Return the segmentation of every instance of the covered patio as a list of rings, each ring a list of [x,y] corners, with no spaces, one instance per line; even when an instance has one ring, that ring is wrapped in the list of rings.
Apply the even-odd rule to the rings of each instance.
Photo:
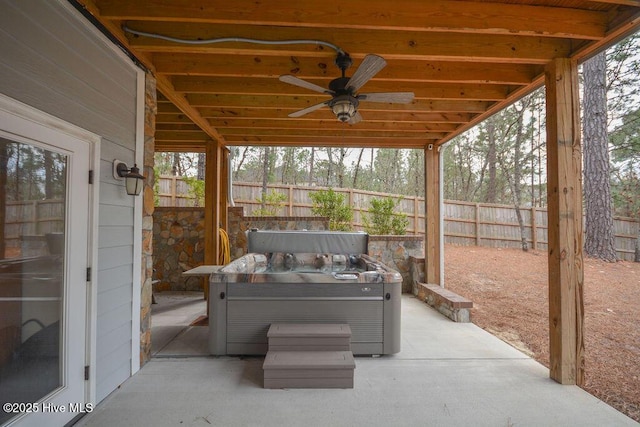
[[[547,174],[549,217],[549,289],[550,371],[542,375],[565,385],[581,384],[584,379],[581,156],[578,64],[640,28],[640,4],[637,0],[505,1],[307,1],[297,6],[288,1],[213,3],[202,1],[131,2],[122,0],[76,0],[72,2],[147,71],[147,126],[145,130],[145,175],[153,177],[153,151],[199,151],[207,154],[205,204],[205,264],[217,264],[220,253],[219,227],[227,228],[227,147],[237,145],[281,145],[419,148],[425,151],[425,282],[443,286],[440,146],[542,85],[546,85]],[[382,56],[388,65],[371,76],[362,89],[371,92],[414,92],[411,103],[363,102],[358,108],[362,121],[342,123],[335,118],[326,102],[330,93],[321,93],[340,72],[333,64],[337,53],[347,52],[354,61],[350,76],[369,53]],[[143,272],[142,326],[151,304],[151,270]],[[408,375],[407,383],[415,382],[414,399],[429,381],[429,375]],[[145,192],[145,217],[153,212],[153,180],[149,178]],[[148,331],[142,330],[142,364],[149,359]],[[515,377],[500,375],[517,389],[526,389],[519,372]],[[288,84],[277,77],[288,74],[309,84]],[[428,341],[430,329],[422,325],[415,339]],[[541,366],[518,358],[513,367],[530,365],[542,373]],[[396,363],[420,363],[402,353]],[[463,393],[465,383],[461,377],[452,392]],[[146,373],[169,361],[151,361]],[[439,358],[429,352],[417,356],[417,360]],[[133,386],[144,377],[144,371],[129,382]],[[474,394],[474,399],[482,399],[484,384]],[[457,375],[454,367],[437,371]],[[496,420],[487,404],[487,419]],[[499,422],[510,424],[506,411]],[[364,362],[376,367],[383,359]],[[143,257],[152,257],[143,243]],[[559,398],[569,391],[558,388]],[[463,339],[455,345],[471,345]],[[383,385],[394,384],[390,376]],[[309,114],[296,114],[309,107]]]
[[[404,1],[306,2],[298,7],[285,0],[264,4],[244,1],[220,4],[177,0],[158,3],[111,0],[78,0],[78,7],[147,70],[147,113],[145,169],[147,176],[153,176],[152,151],[202,151],[207,153],[205,205],[214,208],[205,210],[205,264],[216,264],[221,252],[218,227],[227,228],[227,145],[298,145],[423,148],[425,160],[425,282],[443,286],[440,146],[536,88],[546,84],[547,173],[549,220],[550,377],[563,384],[581,384],[584,378],[581,157],[578,64],[640,28],[640,4],[636,0],[577,1]],[[367,102],[356,108],[363,120],[342,123],[332,116],[323,88],[340,73],[333,61],[346,51],[356,66],[371,52],[384,57],[389,64],[382,70],[368,72],[365,89],[374,92],[414,92],[415,98],[410,104]],[[142,310],[150,304],[150,291],[143,291]],[[152,205],[152,181],[145,195],[146,205]],[[284,74],[298,83],[290,84],[277,79]],[[150,288],[149,269],[144,284]],[[145,216],[154,209],[145,205]]]
[[[122,425],[151,426],[177,425],[192,426],[376,426],[380,425],[407,426],[427,425],[438,426],[633,426],[635,422],[576,386],[560,387],[548,377],[548,369],[529,357],[473,324],[452,322],[414,297],[405,295],[402,302],[402,352],[392,356],[356,358],[354,389],[308,389],[268,390],[262,388],[262,357],[208,357],[206,353],[205,327],[189,325],[205,307],[201,300],[191,298],[192,304],[181,304],[189,297],[172,297],[166,306],[179,308],[165,310],[165,302],[160,299],[153,323],[161,325],[153,328],[160,337],[165,331],[173,336],[137,374],[126,382],[77,425],[84,426],[105,426]],[[176,332],[176,319],[181,319],[182,329]]]

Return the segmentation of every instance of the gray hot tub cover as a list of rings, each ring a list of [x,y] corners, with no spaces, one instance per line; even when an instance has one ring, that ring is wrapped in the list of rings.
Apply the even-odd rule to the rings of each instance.
[[[363,232],[344,232],[288,230],[284,231],[276,230],[252,230],[247,233],[249,253],[274,253],[278,252],[293,253],[319,253],[342,254],[368,254],[368,234]]]

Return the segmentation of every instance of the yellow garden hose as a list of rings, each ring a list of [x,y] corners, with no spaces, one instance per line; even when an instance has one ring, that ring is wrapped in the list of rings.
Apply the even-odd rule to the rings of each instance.
[[[227,233],[224,229],[220,228],[219,230],[220,242],[220,251],[218,263],[220,265],[227,265],[230,261],[230,247],[229,238]]]

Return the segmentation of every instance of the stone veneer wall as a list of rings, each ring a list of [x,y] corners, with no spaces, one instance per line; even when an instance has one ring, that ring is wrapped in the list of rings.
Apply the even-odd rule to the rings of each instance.
[[[412,293],[413,281],[411,267],[412,264],[410,260],[415,257],[424,256],[424,237],[419,235],[370,235],[368,248],[370,257],[381,261],[389,267],[398,271],[403,277],[403,281],[402,292],[407,293]]]
[[[153,239],[154,185],[155,178],[154,172],[155,131],[157,108],[156,81],[152,74],[146,73],[145,80],[144,147],[142,174],[146,177],[143,192],[143,205],[141,271],[140,331],[140,366],[144,365],[151,357],[151,313],[153,266]]]
[[[419,292],[419,283],[424,283],[425,271],[425,260],[424,256],[415,257],[411,256],[408,261],[410,266],[410,282],[411,288],[410,292],[417,296],[418,296]]]
[[[153,238],[155,279],[159,281],[154,286],[155,291],[175,291],[196,290],[203,290],[203,279],[199,277],[182,277],[183,272],[203,264],[204,260],[204,207],[156,207],[153,217]]]

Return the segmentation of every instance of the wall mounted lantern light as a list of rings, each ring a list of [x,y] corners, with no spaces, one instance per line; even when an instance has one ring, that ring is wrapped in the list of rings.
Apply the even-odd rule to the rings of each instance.
[[[113,177],[118,180],[124,179],[127,193],[129,195],[139,195],[143,187],[145,177],[141,174],[139,169],[135,163],[130,169],[124,162],[118,160],[114,160],[113,165]]]

